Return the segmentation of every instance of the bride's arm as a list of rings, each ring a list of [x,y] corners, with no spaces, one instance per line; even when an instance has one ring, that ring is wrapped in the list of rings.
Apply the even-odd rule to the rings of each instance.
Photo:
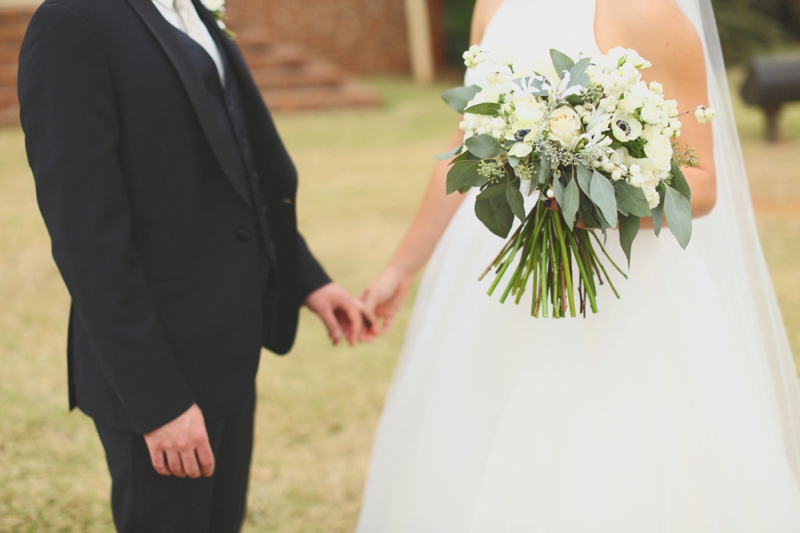
[[[597,0],[597,10],[595,32],[598,45],[603,53],[616,46],[634,49],[654,65],[642,73],[648,81],[658,81],[663,85],[665,98],[677,100],[682,111],[701,105],[708,105],[708,96],[705,63],[702,43],[696,29],[674,0]],[[681,146],[687,144],[694,149],[699,161],[698,167],[683,169],[692,191],[692,206],[693,218],[709,214],[716,202],[716,179],[713,155],[713,139],[711,125],[699,125],[692,113],[680,118],[682,125],[682,134],[678,141]],[[651,221],[642,219],[642,223],[652,227]]]
[[[437,163],[420,207],[406,234],[385,269],[365,288],[360,297],[364,302],[364,313],[372,323],[370,330],[372,335],[388,331],[397,312],[405,300],[415,276],[426,263],[449,222],[463,199],[463,195],[457,193],[445,195],[446,179],[449,168],[449,161]],[[487,25],[503,0],[477,0],[473,16],[471,34],[471,43],[480,43]],[[463,132],[458,128],[450,141],[449,150],[463,143]],[[379,326],[378,319],[383,319],[383,325]]]
[[[364,313],[372,323],[369,334],[374,335],[388,331],[397,312],[405,300],[415,276],[427,261],[449,222],[463,199],[463,195],[456,193],[445,195],[446,178],[449,168],[449,162],[439,162],[436,166],[418,211],[410,226],[387,266],[361,293],[360,298],[364,303]],[[456,130],[449,147],[454,148],[463,142],[463,131]],[[383,325],[379,326],[378,319],[383,319]]]

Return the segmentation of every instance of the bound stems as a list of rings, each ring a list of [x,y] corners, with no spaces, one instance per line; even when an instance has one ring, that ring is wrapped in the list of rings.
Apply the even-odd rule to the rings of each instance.
[[[619,296],[595,248],[595,243],[605,257],[623,276],[627,277],[611,258],[594,231],[576,228],[570,231],[560,212],[545,208],[542,198],[534,207],[506,243],[498,255],[478,279],[483,279],[490,271],[495,270],[495,277],[488,291],[489,296],[493,294],[506,274],[510,272],[510,277],[500,298],[503,303],[512,295],[516,304],[520,303],[525,292],[530,288],[531,296],[531,316],[565,318],[568,309],[572,318],[579,312],[585,316],[587,299],[593,313],[598,313],[597,296],[597,287],[607,281],[615,296]],[[580,307],[576,307],[576,291],[580,302]]]

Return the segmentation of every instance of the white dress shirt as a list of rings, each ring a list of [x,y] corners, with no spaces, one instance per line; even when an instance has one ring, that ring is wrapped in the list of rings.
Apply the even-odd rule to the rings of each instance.
[[[223,84],[225,79],[224,68],[220,52],[214,40],[205,25],[200,18],[195,9],[192,9],[191,16],[196,18],[199,25],[202,29],[200,39],[193,39],[200,44],[210,56],[216,65],[221,80]],[[152,0],[154,5],[156,6],[166,20],[175,27],[183,31],[181,20],[175,8],[172,0]]]

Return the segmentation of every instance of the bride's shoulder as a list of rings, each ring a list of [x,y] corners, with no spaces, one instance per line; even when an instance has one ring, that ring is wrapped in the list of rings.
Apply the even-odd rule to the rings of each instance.
[[[471,44],[478,44],[482,41],[486,28],[503,2],[503,0],[477,0],[474,8],[471,29]]]
[[[668,63],[697,57],[702,58],[703,51],[700,37],[691,21],[674,0],[649,0],[645,2],[638,0],[597,0],[597,7],[595,32],[598,45],[603,52],[617,46],[635,49],[652,62]]]

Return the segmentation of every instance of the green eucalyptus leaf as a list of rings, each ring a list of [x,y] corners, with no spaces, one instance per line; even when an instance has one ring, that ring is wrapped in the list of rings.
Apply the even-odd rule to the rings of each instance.
[[[514,186],[510,185],[507,187],[506,194],[507,202],[513,213],[513,214],[523,222],[525,218],[524,199],[519,189]]]
[[[482,90],[479,86],[475,85],[465,87],[458,87],[441,92],[441,97],[450,108],[459,113],[463,113],[469,102],[473,100],[476,94]]]
[[[490,186],[483,190],[476,198],[480,200],[492,201],[498,198],[502,198],[504,202],[505,198],[506,188],[509,186],[505,184]]]
[[[617,204],[626,212],[637,217],[647,217],[651,216],[649,204],[642,190],[630,184],[623,180],[617,181],[615,186],[616,192]]]
[[[571,179],[564,190],[563,199],[563,203],[559,202],[560,209],[563,217],[570,230],[572,230],[575,223],[575,219],[580,203],[580,191],[576,179]]]
[[[539,185],[544,185],[549,178],[552,172],[552,164],[549,158],[545,157],[541,157],[539,161],[537,177]]]
[[[464,152],[454,158],[450,163],[452,165],[460,161],[470,160],[473,161],[479,161],[480,159],[474,156],[466,149]]]
[[[663,225],[664,211],[664,207],[665,191],[664,186],[660,186],[658,190],[660,196],[660,200],[659,205],[651,210],[652,216],[652,221],[655,235],[659,237]]]
[[[591,58],[585,58],[580,60],[569,70],[571,78],[568,87],[579,86],[588,87],[590,80],[586,71],[591,62]]]
[[[503,185],[486,188],[476,199],[475,208],[476,217],[493,233],[503,238],[507,237],[513,224],[514,216],[506,198],[506,190],[509,185]]]
[[[577,165],[577,177],[580,188],[587,196],[591,197],[590,190],[590,186],[592,179],[592,170],[582,165]]]
[[[685,249],[691,239],[692,231],[692,227],[691,206],[689,200],[674,188],[667,186],[665,190],[664,207],[664,211],[670,231],[675,236],[681,247]]]
[[[608,221],[604,217],[601,210],[594,204],[592,211],[593,218],[598,222],[600,229],[604,231],[604,232],[612,227]]]
[[[521,160],[520,158],[512,156],[508,156],[508,162],[512,169],[516,167],[519,163]]]
[[[480,158],[493,158],[506,153],[504,149],[494,137],[485,134],[471,137],[464,142],[470,152],[474,155]]]
[[[582,194],[579,210],[579,216],[581,220],[587,228],[601,228],[603,224],[595,213],[596,209],[594,204],[587,196]]]
[[[481,115],[496,116],[500,113],[501,105],[498,103],[493,103],[487,102],[474,105],[464,110],[464,113],[474,114]]]
[[[463,145],[460,145],[455,148],[445,153],[436,155],[435,154],[434,158],[441,161],[445,161],[457,155],[463,147]]]
[[[480,161],[472,161],[466,160],[454,163],[448,173],[446,183],[446,194],[450,194],[456,191],[460,191],[464,188],[479,187],[487,182],[486,178],[478,174],[478,170]]]
[[[636,237],[640,228],[640,218],[629,214],[629,216],[619,216],[619,232],[620,244],[625,254],[628,261],[628,265],[630,268],[632,244]]]
[[[529,88],[529,92],[535,96],[545,97],[549,96],[549,91],[543,87],[544,83],[544,79],[539,78],[539,79],[528,78],[529,82],[528,86]]]
[[[554,178],[552,184],[554,193],[554,197],[559,205],[563,205],[564,199],[564,188],[559,178]]]
[[[563,72],[568,71],[575,66],[575,62],[569,57],[561,52],[554,49],[550,49],[550,54],[554,67],[559,76],[559,78],[563,78]]]
[[[598,208],[609,227],[615,227],[617,223],[617,204],[614,187],[607,178],[595,170],[591,177],[591,189],[590,197],[592,201]]]
[[[673,159],[671,170],[672,179],[671,180],[671,186],[686,198],[691,201],[692,197],[691,190],[687,181],[679,165]]]

